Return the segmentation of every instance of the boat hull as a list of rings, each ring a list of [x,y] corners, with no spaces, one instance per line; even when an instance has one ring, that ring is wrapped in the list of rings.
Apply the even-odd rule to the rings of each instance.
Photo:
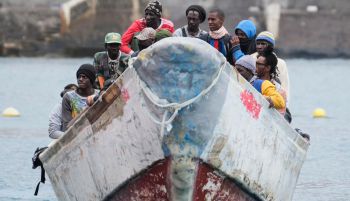
[[[138,59],[130,63],[130,67],[108,89],[93,106],[79,116],[63,137],[48,148],[40,157],[46,170],[58,199],[62,201],[75,200],[79,201],[108,200],[167,200],[178,201],[201,200],[246,200],[287,201],[291,200],[302,165],[305,159],[308,143],[292,129],[276,110],[269,108],[268,102],[226,62],[225,58],[207,44],[193,39],[184,39],[180,42],[175,39],[164,39],[154,49],[150,48],[140,53]],[[200,59],[204,57],[211,62],[195,64],[191,59],[196,58],[198,51]],[[181,79],[173,81],[174,75],[194,81],[184,83]],[[180,68],[171,64],[177,64],[180,57],[183,64]],[[164,100],[175,100],[182,104],[173,104]],[[197,49],[208,50],[207,56]],[[161,60],[149,62],[153,57]],[[162,66],[157,64],[170,61]],[[161,55],[168,51],[171,55]],[[174,55],[182,52],[186,55]],[[153,55],[160,54],[158,58]]]

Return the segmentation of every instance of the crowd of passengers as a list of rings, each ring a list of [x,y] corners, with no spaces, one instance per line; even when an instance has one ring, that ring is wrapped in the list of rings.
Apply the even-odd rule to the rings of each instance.
[[[218,51],[224,55],[229,63],[249,82],[264,96],[269,103],[271,108],[277,109],[285,118],[289,122],[291,122],[291,116],[287,107],[289,98],[289,80],[287,67],[285,61],[277,57],[274,51],[275,45],[275,39],[273,34],[267,31],[263,31],[257,34],[255,24],[250,20],[241,20],[234,29],[231,35],[223,25],[225,20],[225,13],[220,9],[216,8],[209,10],[208,14],[202,6],[198,5],[192,5],[187,8],[185,12],[187,19],[187,24],[175,30],[174,25],[170,20],[162,18],[162,6],[160,2],[156,1],[151,1],[146,7],[144,11],[144,17],[133,22],[122,35],[114,32],[107,33],[104,40],[105,46],[105,51],[96,53],[94,56],[93,65],[89,64],[82,64],[76,73],[77,81],[78,85],[72,84],[67,85],[61,94],[62,100],[51,112],[49,120],[49,136],[54,139],[59,138],[69,126],[69,123],[88,106],[92,105],[100,93],[108,88],[123,72],[128,66],[128,60],[132,57],[137,57],[140,51],[150,46],[154,43],[167,37],[188,37],[197,38],[205,41]],[[209,31],[202,30],[199,25],[206,20],[208,21]]]

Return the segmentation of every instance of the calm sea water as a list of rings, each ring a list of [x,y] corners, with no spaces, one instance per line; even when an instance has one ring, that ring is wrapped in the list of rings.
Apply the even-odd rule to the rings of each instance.
[[[350,118],[350,111],[349,104],[350,96],[347,80],[350,73],[350,60],[335,60],[287,60],[291,83],[291,99],[290,106],[293,116],[293,127],[298,127],[311,135],[311,145],[309,149],[307,158],[302,169],[294,195],[294,201],[350,201],[350,130],[349,126]],[[80,64],[92,62],[92,58],[70,59],[18,58],[0,58],[0,112],[11,105],[21,112],[21,118],[10,118],[0,117],[0,201],[53,201],[57,200],[49,182],[40,187],[39,196],[33,196],[35,187],[40,178],[40,169],[31,170],[31,158],[36,147],[47,145],[50,141],[47,131],[48,115],[53,106],[61,100],[59,94],[66,83],[76,83],[75,73]],[[325,108],[329,118],[319,119],[312,119],[312,111],[318,107]]]

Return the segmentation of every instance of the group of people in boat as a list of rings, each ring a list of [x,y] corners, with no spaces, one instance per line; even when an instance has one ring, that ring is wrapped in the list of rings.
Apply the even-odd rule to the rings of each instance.
[[[285,118],[289,122],[291,122],[291,116],[287,108],[289,96],[289,78],[286,63],[281,59],[277,57],[274,51],[276,41],[274,35],[268,31],[264,31],[257,34],[255,24],[250,20],[241,20],[233,30],[234,34],[231,35],[224,26],[225,16],[224,12],[220,9],[216,8],[209,10],[208,14],[202,6],[198,5],[192,5],[187,8],[185,12],[187,19],[187,24],[175,30],[173,24],[170,20],[162,18],[162,4],[158,1],[152,1],[146,7],[144,11],[144,17],[133,22],[122,35],[115,32],[107,33],[104,40],[105,47],[105,51],[99,52],[94,55],[93,64],[82,64],[76,73],[78,86],[73,84],[67,85],[61,94],[62,102],[57,105],[50,114],[49,123],[49,136],[55,139],[59,138],[69,126],[69,122],[87,107],[93,104],[100,91],[104,90],[119,77],[128,66],[128,60],[132,57],[136,57],[139,52],[160,40],[167,37],[190,37],[205,41],[225,56],[228,62],[249,82],[263,95],[270,104],[270,107],[277,109]],[[208,20],[209,31],[202,30],[199,25],[206,20]]]

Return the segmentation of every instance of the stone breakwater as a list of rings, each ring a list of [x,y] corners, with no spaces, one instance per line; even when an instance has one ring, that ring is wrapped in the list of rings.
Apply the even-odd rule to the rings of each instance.
[[[33,1],[29,3],[23,0],[7,1],[3,0],[0,4],[0,24],[2,28],[0,32],[0,55],[5,56],[11,55],[20,56],[41,56],[45,55],[77,57],[84,56],[91,56],[97,51],[103,49],[103,40],[105,33],[113,31],[123,33],[133,20],[131,16],[135,16],[135,9],[142,17],[143,9],[148,1],[143,0],[123,1],[104,0],[97,2],[95,15],[78,19],[72,22],[68,31],[62,34],[62,22],[60,16],[60,8],[62,1]],[[321,0],[313,3],[317,8],[316,12],[307,12],[310,1],[283,0],[279,28],[279,35],[276,45],[279,55],[286,57],[350,57],[350,24],[346,22],[350,17],[348,0],[339,0],[331,1]],[[225,26],[231,34],[235,26],[240,20],[250,18],[255,20],[259,31],[265,30],[262,2],[251,0],[233,3],[226,0],[197,1],[193,2],[173,3],[169,0],[163,0],[164,16],[172,19],[176,27],[180,27],[186,23],[185,10],[189,5],[195,3],[203,5],[208,11],[211,7],[216,6],[224,9],[226,15]],[[207,30],[207,23],[202,23],[201,27]]]

